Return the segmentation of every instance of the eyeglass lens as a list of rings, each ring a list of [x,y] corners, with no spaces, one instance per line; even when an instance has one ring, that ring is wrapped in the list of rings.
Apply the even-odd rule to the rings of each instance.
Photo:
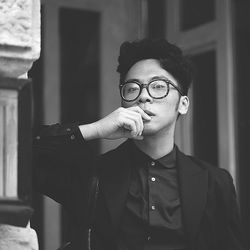
[[[167,95],[168,91],[169,91],[169,87],[167,82],[162,80],[157,80],[149,83],[147,89],[149,93],[150,96],[154,98],[161,98]],[[139,83],[133,82],[129,82],[127,83],[126,83],[122,86],[121,91],[122,96],[124,99],[129,101],[134,100],[139,96],[144,85],[140,85]]]

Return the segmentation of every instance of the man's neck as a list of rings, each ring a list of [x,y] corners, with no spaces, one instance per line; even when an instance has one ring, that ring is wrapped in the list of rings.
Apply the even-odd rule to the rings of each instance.
[[[146,154],[150,156],[150,157],[154,159],[158,159],[164,156],[172,151],[174,146],[174,131],[167,131],[169,132],[162,133],[158,133],[154,135],[144,136],[144,140],[134,140],[135,143],[138,148]]]

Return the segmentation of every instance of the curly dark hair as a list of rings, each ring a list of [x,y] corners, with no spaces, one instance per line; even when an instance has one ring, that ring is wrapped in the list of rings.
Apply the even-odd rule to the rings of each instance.
[[[120,54],[118,58],[118,65],[117,70],[120,74],[120,83],[123,83],[127,73],[132,66],[137,62],[141,60],[148,59],[157,59],[159,62],[162,68],[169,72],[177,81],[184,95],[187,95],[190,85],[193,79],[193,68],[191,63],[189,59],[185,56],[183,54],[180,48],[170,43],[164,39],[154,39],[156,40],[148,39],[144,39],[131,42],[127,41],[121,44],[120,50]]]

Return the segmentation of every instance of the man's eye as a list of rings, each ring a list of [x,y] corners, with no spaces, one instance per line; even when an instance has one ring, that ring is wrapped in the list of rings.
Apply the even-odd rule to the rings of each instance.
[[[125,87],[125,92],[128,93],[133,93],[139,91],[139,89],[140,89],[138,85],[133,83],[129,83],[131,84],[127,84]]]
[[[126,92],[131,93],[135,92],[139,89],[135,87],[131,87],[126,90],[128,91]]]
[[[152,86],[153,89],[166,89],[167,88],[167,84],[166,86],[165,82],[155,82],[157,83],[153,83]]]
[[[158,84],[154,86],[154,88],[159,89],[165,88],[165,86],[160,84]]]

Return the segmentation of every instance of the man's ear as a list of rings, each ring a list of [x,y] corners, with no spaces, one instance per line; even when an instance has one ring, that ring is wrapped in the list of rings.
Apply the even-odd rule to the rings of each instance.
[[[189,98],[186,96],[181,96],[180,99],[178,107],[178,110],[179,114],[183,115],[187,113],[189,106]]]

